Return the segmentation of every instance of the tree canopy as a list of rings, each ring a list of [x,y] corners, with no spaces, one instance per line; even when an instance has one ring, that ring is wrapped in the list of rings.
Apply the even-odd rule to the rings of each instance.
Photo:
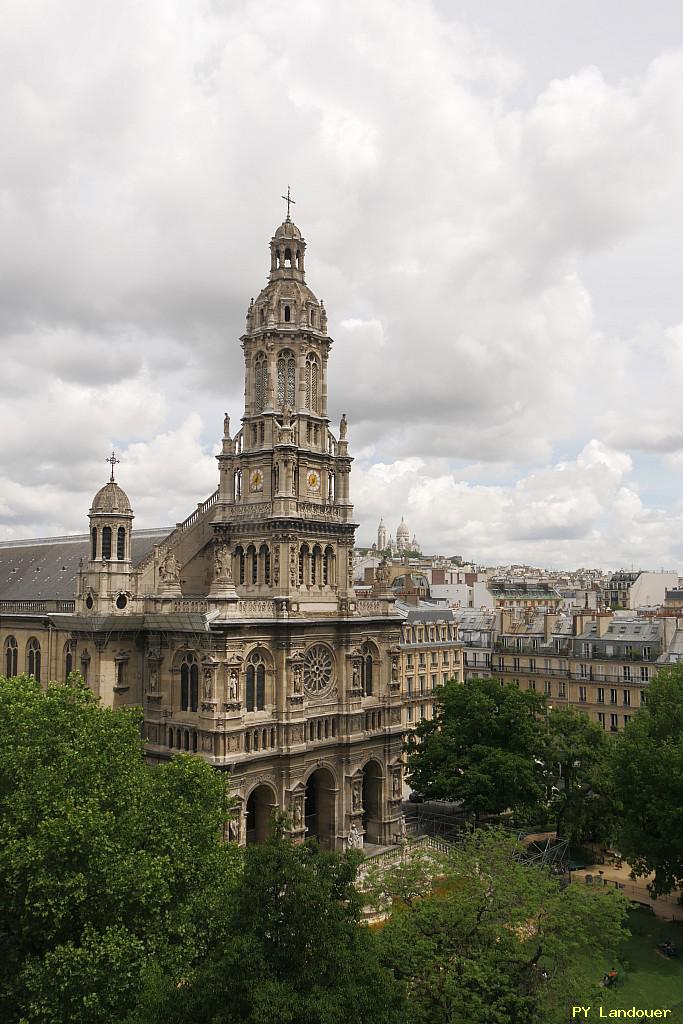
[[[548,725],[548,747],[546,755],[550,801],[549,811],[558,835],[576,842],[588,839],[607,839],[613,836],[616,827],[617,811],[614,794],[613,775],[614,741],[610,734],[575,708],[557,708],[550,711]]]
[[[616,890],[594,890],[576,883],[566,887],[545,868],[524,863],[522,848],[515,838],[497,831],[476,832],[442,859],[437,891],[426,898],[402,900],[395,870],[389,883],[398,906],[378,936],[384,962],[407,987],[406,1024],[450,1024],[455,1020],[474,1024],[525,1024],[534,1019],[556,1024],[566,1021],[566,1006],[572,1002],[584,1002],[595,994],[607,959],[615,954],[628,934],[623,927],[628,904]]]
[[[499,813],[509,808],[526,810],[541,806],[545,798],[546,783],[544,758],[547,744],[547,729],[544,718],[545,698],[532,691],[522,691],[512,685],[501,686],[495,679],[472,679],[460,684],[452,680],[436,692],[436,716],[431,720],[421,722],[408,739],[408,780],[411,787],[431,798],[462,801],[465,808],[477,815]]]
[[[403,1018],[403,987],[379,961],[377,943],[370,930],[359,925],[361,902],[354,885],[359,859],[321,850],[314,840],[297,846],[284,835],[282,819],[276,820],[266,843],[246,846],[244,870],[229,908],[223,940],[208,951],[201,964],[180,988],[167,983],[161,999],[157,988],[151,1008],[133,1017],[136,1024],[184,1024],[189,1020],[214,1024],[271,1024],[275,1021],[291,1024],[336,1024],[343,1020],[383,1024],[398,1024]]]
[[[615,782],[617,795],[623,809],[618,845],[637,875],[644,875],[653,872],[655,877],[651,887],[654,895],[667,893],[683,884],[683,663],[662,668],[647,690],[647,704],[639,709],[618,740],[616,752]]]
[[[238,864],[235,849],[221,841],[228,814],[228,795],[222,777],[198,758],[180,757],[156,769],[143,761],[138,711],[102,709],[79,677],[66,684],[49,684],[45,692],[32,678],[0,679],[0,915],[0,1019],[7,1022],[115,1024],[136,1004],[142,971],[150,956],[176,975],[211,943],[215,907],[232,887]]]

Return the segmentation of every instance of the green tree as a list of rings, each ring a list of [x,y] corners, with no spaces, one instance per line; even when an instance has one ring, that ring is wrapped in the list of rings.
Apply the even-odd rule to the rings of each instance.
[[[526,1024],[531,1020],[559,1024],[567,1019],[567,1005],[597,996],[599,981],[608,956],[614,956],[628,933],[622,928],[628,906],[621,893],[572,884],[565,887],[543,867],[523,863],[523,851],[515,839],[499,831],[476,832],[442,864],[438,891],[432,896],[399,904],[379,936],[382,960],[407,987],[407,1024]]]
[[[615,775],[617,796],[624,809],[618,840],[619,847],[637,875],[655,874],[651,889],[654,896],[683,886],[683,727],[683,663],[662,668],[647,690],[647,704],[639,709],[617,742]]]
[[[144,965],[152,958],[177,978],[212,943],[216,913],[233,887],[239,864],[237,850],[221,841],[229,803],[223,778],[198,758],[180,757],[156,769],[143,761],[138,711],[102,709],[80,678],[73,677],[68,685],[50,683],[45,691],[31,678],[0,679],[0,923],[0,1019],[8,1023],[64,1024],[115,1024],[136,1004]]]
[[[585,715],[571,708],[552,709],[549,715],[549,743],[547,755],[548,779],[550,786],[550,812],[556,825],[557,835],[578,842],[589,838],[610,839],[616,829],[617,807],[615,801],[613,779],[613,764],[614,744],[610,735]]]
[[[161,999],[158,981],[152,997],[134,1018],[135,1024],[182,1024],[189,1020],[202,1024],[335,1024],[341,1021],[399,1024],[403,1010],[403,986],[379,962],[376,938],[367,928],[360,926],[361,899],[354,886],[359,859],[321,850],[314,841],[297,846],[284,836],[284,820],[276,818],[270,838],[265,843],[245,848],[244,872],[230,908],[223,940],[208,951],[201,965],[180,988],[168,983]]]
[[[495,679],[473,679],[461,684],[451,681],[436,692],[437,713],[432,720],[421,722],[408,739],[408,780],[411,786],[428,797],[462,801],[466,809],[477,815],[498,813],[510,809],[528,812],[544,805],[546,790],[544,759],[547,743],[547,732],[543,715],[545,704],[544,697],[532,691],[522,691],[511,685],[501,686]]]

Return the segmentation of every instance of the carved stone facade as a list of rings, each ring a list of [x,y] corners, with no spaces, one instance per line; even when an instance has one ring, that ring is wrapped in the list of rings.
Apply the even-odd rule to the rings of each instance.
[[[140,704],[143,708],[147,754],[156,763],[182,752],[198,755],[228,774],[240,810],[229,836],[242,842],[264,839],[275,807],[288,814],[293,837],[315,835],[329,847],[393,842],[400,831],[401,697],[395,676],[401,624],[388,589],[359,604],[353,588],[352,561],[355,527],[349,492],[350,468],[346,416],[342,414],[338,438],[330,428],[327,403],[328,359],[332,345],[324,307],[305,282],[304,262],[306,242],[288,217],[271,238],[269,282],[248,308],[246,330],[241,339],[245,363],[245,406],[240,428],[233,438],[226,413],[218,463],[219,489],[137,562],[131,558],[132,511],[127,496],[113,479],[97,494],[90,512],[90,552],[79,573],[74,612],[48,617],[57,645],[70,643],[72,669],[87,666],[89,682],[109,705]]]

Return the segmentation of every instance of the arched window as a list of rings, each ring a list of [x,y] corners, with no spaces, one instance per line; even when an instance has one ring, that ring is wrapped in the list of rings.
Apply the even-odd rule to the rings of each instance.
[[[196,712],[198,708],[199,669],[195,656],[189,651],[185,656],[181,668],[180,674],[181,682],[181,710],[186,711]]]
[[[198,738],[197,731],[193,729],[192,738],[192,752],[195,753],[197,752],[198,742]]]
[[[328,545],[325,549],[322,560],[322,583],[324,587],[332,583],[330,570],[331,568],[332,550]]]
[[[279,406],[283,407],[286,405],[295,406],[295,359],[292,350],[284,350],[279,353],[277,364],[277,398]]]
[[[246,711],[261,711],[265,709],[265,663],[262,655],[255,651],[249,658],[246,671]]]
[[[234,474],[233,488],[234,500],[239,500],[242,496],[242,473],[241,469],[237,469]]]
[[[75,641],[67,641],[64,647],[64,678],[66,682],[74,668],[74,663]]]
[[[267,365],[265,353],[261,352],[256,355],[254,365],[254,381],[255,411],[260,412],[265,408],[267,391]]]
[[[102,558],[106,560],[111,559],[112,545],[112,531],[110,526],[104,526],[102,532]]]
[[[242,547],[238,546],[235,552],[235,556],[237,560],[237,571],[236,575],[240,585],[244,585],[245,581],[245,555]]]
[[[285,305],[284,310],[284,321],[286,322],[290,322],[291,320],[291,309],[289,305]]]
[[[309,554],[309,549],[307,544],[303,544],[300,549],[299,556],[299,585],[302,586],[306,584],[306,565]]]
[[[285,249],[284,258],[284,262],[285,266],[292,267],[292,252],[289,247]]]
[[[39,641],[35,638],[31,638],[27,644],[27,674],[35,678],[39,683],[41,672],[41,650]]]
[[[311,585],[317,585],[318,580],[320,557],[320,548],[316,545],[312,550],[310,566],[311,566],[310,575],[310,579]]]
[[[117,560],[125,560],[125,543],[126,535],[124,527],[119,527],[117,531]]]
[[[259,312],[259,324],[264,326],[265,322],[265,309],[262,307]]]
[[[263,581],[266,585],[270,585],[270,552],[267,544],[262,544],[259,550],[259,554],[261,562],[263,575]]]
[[[265,666],[261,663],[256,668],[256,710],[265,710]]]
[[[298,248],[296,251],[296,266],[298,270],[303,270],[303,262],[301,252]]]
[[[14,636],[8,636],[5,642],[5,674],[7,678],[15,677],[18,673],[18,647],[17,642]]]
[[[91,556],[92,560],[96,560],[97,556],[97,538],[98,534],[97,527],[93,527],[91,533]]]
[[[373,692],[373,661],[372,654],[367,644],[362,647],[362,661],[361,665],[362,685],[363,692],[365,696],[372,696]]]
[[[249,559],[250,571],[250,581],[253,586],[258,582],[258,560],[255,546],[251,545],[247,550],[247,554]]]
[[[319,375],[317,358],[313,353],[309,353],[306,360],[306,407],[312,411],[317,412],[319,408],[318,385],[318,379]]]
[[[246,675],[246,711],[249,712],[255,710],[255,667],[251,664],[247,666]]]

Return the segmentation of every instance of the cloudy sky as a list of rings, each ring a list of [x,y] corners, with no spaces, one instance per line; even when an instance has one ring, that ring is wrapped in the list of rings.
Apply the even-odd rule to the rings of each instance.
[[[117,477],[132,499],[138,526],[161,526],[181,520],[216,487],[215,452],[225,409],[238,421],[243,401],[241,335],[248,301],[266,283],[269,238],[285,212],[280,196],[290,182],[296,219],[308,241],[307,281],[327,306],[334,346],[330,363],[330,416],[348,415],[359,542],[372,542],[381,513],[393,533],[402,512],[426,551],[457,553],[488,564],[524,561],[551,566],[683,568],[683,10],[678,0],[138,0],[3,0],[0,42],[0,540],[84,531],[90,498],[106,478],[105,457],[114,446],[122,458]]]

